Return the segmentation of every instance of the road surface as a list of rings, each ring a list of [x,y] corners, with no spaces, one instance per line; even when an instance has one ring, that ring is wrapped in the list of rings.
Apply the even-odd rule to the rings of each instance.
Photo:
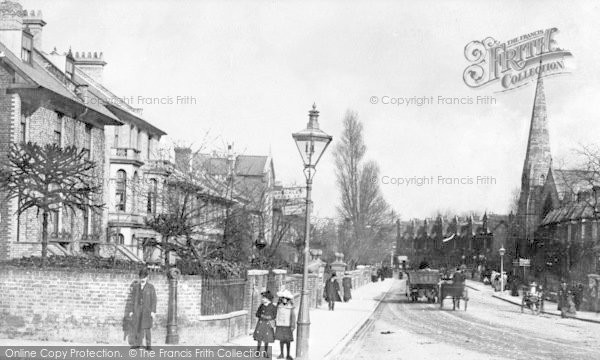
[[[536,316],[526,312],[522,314],[519,307],[491,297],[489,292],[480,292],[470,289],[469,296],[468,310],[452,311],[451,300],[445,300],[445,310],[440,310],[439,304],[417,303],[410,303],[405,295],[405,281],[395,279],[395,284],[383,299],[375,312],[344,349],[337,355],[335,359],[474,359],[493,359],[560,360],[569,359],[596,360],[600,359],[600,324],[584,322],[573,319],[562,319],[558,317],[544,314]]]

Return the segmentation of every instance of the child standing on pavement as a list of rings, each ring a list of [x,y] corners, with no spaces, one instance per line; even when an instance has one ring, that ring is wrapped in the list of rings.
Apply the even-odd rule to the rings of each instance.
[[[273,297],[270,291],[261,292],[262,302],[257,311],[256,315],[259,319],[253,335],[254,340],[257,341],[257,351],[260,351],[261,343],[264,343],[264,351],[268,352],[268,344],[274,342],[274,324],[277,310],[276,306],[272,303]]]
[[[280,354],[278,359],[284,359],[284,346],[287,348],[287,354],[286,359],[291,360],[293,359],[290,353],[290,347],[293,340],[293,332],[295,328],[296,317],[292,300],[293,296],[289,290],[284,290],[277,293],[279,300],[277,308],[275,339],[280,341]]]

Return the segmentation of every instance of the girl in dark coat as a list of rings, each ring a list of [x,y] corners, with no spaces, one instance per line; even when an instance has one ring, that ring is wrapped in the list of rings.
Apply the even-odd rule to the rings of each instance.
[[[330,278],[327,282],[325,286],[324,296],[329,305],[329,310],[333,311],[334,309],[335,302],[341,302],[340,289],[339,284],[336,279],[336,274],[337,273],[333,272]]]
[[[275,339],[280,341],[280,355],[277,359],[284,359],[284,346],[286,347],[287,351],[286,359],[291,360],[290,347],[291,343],[293,340],[293,332],[295,328],[296,319],[294,306],[292,300],[293,296],[289,290],[285,290],[277,293],[279,300],[277,308]]]
[[[257,341],[257,351],[260,351],[261,343],[264,343],[264,350],[268,352],[268,344],[274,342],[274,324],[276,316],[277,308],[272,302],[273,296],[269,291],[261,293],[262,299],[262,303],[257,310],[256,317],[259,318],[253,336],[254,340]]]

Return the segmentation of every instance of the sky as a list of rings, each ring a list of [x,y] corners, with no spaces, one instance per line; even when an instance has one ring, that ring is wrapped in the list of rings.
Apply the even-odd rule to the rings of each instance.
[[[277,180],[285,184],[303,184],[302,163],[290,134],[305,127],[313,101],[320,112],[320,128],[334,137],[334,142],[320,162],[314,182],[314,209],[317,216],[335,216],[340,194],[335,186],[332,150],[342,130],[342,119],[348,110],[356,111],[365,128],[366,157],[379,163],[381,175],[377,180],[388,203],[404,219],[431,216],[438,211],[507,213],[522,172],[535,88],[533,83],[505,93],[498,84],[472,89],[463,82],[463,72],[469,64],[463,50],[469,42],[492,37],[501,42],[541,29],[558,28],[555,39],[560,47],[571,51],[566,74],[545,78],[545,88],[553,159],[568,166],[573,160],[574,148],[599,141],[600,52],[598,48],[600,4],[594,1],[307,1],[298,1],[20,0],[25,9],[42,9],[45,22],[42,50],[102,51],[105,59],[104,84],[119,96],[132,99],[131,106],[144,108],[143,117],[169,134],[162,142],[168,147],[174,142],[222,151],[231,142],[238,153],[252,155],[273,155]],[[391,98],[434,97],[434,103],[422,106],[382,104]],[[439,104],[438,98],[472,98],[493,96],[494,104]],[[428,184],[391,184],[407,178],[435,179]],[[446,178],[471,179],[472,184],[448,184]],[[171,99],[172,105],[146,98]],[[192,99],[187,103],[177,104],[177,97]],[[478,176],[490,182],[476,184]]]

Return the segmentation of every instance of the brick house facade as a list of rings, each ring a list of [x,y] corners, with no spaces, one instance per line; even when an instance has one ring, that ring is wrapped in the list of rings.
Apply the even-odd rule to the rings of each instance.
[[[0,157],[5,157],[13,143],[34,142],[42,145],[54,143],[64,147],[71,146],[87,150],[90,158],[96,165],[94,177],[105,182],[105,127],[120,125],[118,118],[102,105],[86,91],[87,87],[72,76],[73,63],[67,56],[61,67],[51,61],[49,57],[38,48],[41,44],[41,30],[44,25],[40,12],[26,11],[16,2],[6,1],[0,4],[0,130]],[[5,259],[41,253],[41,215],[32,209],[18,217],[15,215],[16,201],[4,202],[0,205],[0,259]],[[105,241],[106,220],[102,213],[87,211],[68,212],[60,209],[52,215],[49,223],[50,243],[49,252],[54,253],[63,253],[72,249],[72,244],[97,243]],[[103,204],[104,196],[98,196],[95,201]]]

